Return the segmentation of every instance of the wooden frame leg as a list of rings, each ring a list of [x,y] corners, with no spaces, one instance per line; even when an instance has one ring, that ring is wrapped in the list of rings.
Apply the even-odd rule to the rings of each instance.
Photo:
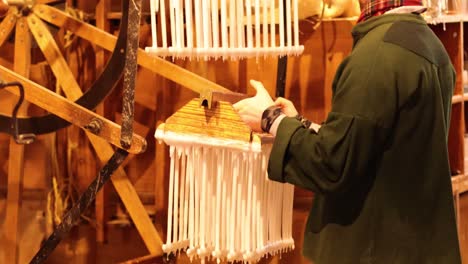
[[[8,168],[8,187],[6,211],[6,217],[4,225],[5,245],[5,263],[11,263],[13,264],[18,263],[19,253],[19,234],[20,220],[21,198],[23,178],[24,158],[24,145],[18,145],[13,138],[10,141],[9,163]]]
[[[104,186],[101,191],[101,192],[97,194],[95,202],[96,224],[96,238],[97,242],[101,243],[105,243],[107,240],[107,232],[106,223],[109,217],[109,213],[106,207],[109,190],[109,186]],[[96,7],[96,26],[101,29],[107,32],[109,31],[110,25],[109,21],[107,18],[107,14],[110,10],[110,0],[100,0]],[[104,69],[106,61],[106,53],[104,49],[100,49],[96,55],[96,68],[97,72],[101,72]],[[105,115],[105,109],[102,103],[97,109],[97,113],[103,116]]]
[[[6,239],[5,250],[5,263],[10,263],[14,264],[18,263],[19,255],[19,246],[21,198],[24,172],[24,145],[18,145],[13,137],[10,139],[9,150],[8,181],[6,215],[4,227],[5,241]],[[14,57],[14,70],[25,77],[29,77],[30,71],[30,58],[31,38],[26,21],[21,17],[16,24],[15,52]],[[24,102],[19,110],[19,114],[27,114],[28,103]]]

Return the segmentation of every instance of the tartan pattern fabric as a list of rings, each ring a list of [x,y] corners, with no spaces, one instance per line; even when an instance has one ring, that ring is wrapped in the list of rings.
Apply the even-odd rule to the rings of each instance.
[[[397,7],[406,6],[422,6],[422,0],[367,0],[363,7],[359,18],[357,22],[361,22],[375,16],[381,15],[390,10]]]

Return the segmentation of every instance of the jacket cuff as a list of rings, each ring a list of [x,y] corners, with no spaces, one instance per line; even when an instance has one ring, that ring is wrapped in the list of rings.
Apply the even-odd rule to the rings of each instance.
[[[297,120],[296,118],[286,117],[281,120],[277,130],[275,139],[270,155],[268,166],[268,175],[269,179],[280,182],[284,182],[284,163],[286,152],[288,148],[289,143],[292,136],[299,128],[303,127],[302,123]]]

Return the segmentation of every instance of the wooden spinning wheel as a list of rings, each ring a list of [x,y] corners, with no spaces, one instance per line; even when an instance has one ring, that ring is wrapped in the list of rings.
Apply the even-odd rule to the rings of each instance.
[[[11,140],[10,147],[9,180],[8,198],[7,218],[6,227],[15,227],[15,230],[5,232],[6,240],[11,242],[8,247],[7,262],[17,263],[17,232],[21,181],[22,183],[24,146],[15,143],[28,143],[34,139],[34,135],[43,134],[55,131],[72,123],[86,130],[89,140],[93,146],[100,161],[104,163],[112,156],[113,148],[107,142],[122,148],[118,140],[119,126],[87,110],[93,109],[104,99],[121,78],[125,63],[127,48],[127,27],[122,27],[117,38],[91,25],[78,20],[51,5],[59,1],[8,1],[9,7],[2,1],[0,7],[0,16],[4,18],[0,22],[0,48],[6,41],[14,41],[15,51],[12,70],[0,65],[0,78],[3,83],[17,82],[24,86],[26,99],[53,114],[35,117],[17,118],[0,114],[1,131],[12,135],[15,139],[22,138],[26,141]],[[81,90],[50,29],[54,27],[62,27],[97,45],[114,51],[102,73],[85,93]],[[126,207],[150,253],[157,255],[160,251],[160,239],[137,194],[123,170],[119,167],[112,178],[116,190]],[[28,79],[31,65],[31,50],[34,44],[38,47],[51,70],[58,85],[62,88],[67,100]],[[136,153],[144,151],[146,141],[138,135],[133,135],[128,151]],[[122,25],[128,25],[128,11],[129,1],[123,1]],[[89,118],[95,118],[101,131],[92,131],[93,124]],[[25,116],[24,108],[19,114]],[[10,124],[16,124],[15,130]],[[139,25],[139,20],[132,24]],[[16,92],[7,88],[11,92]]]

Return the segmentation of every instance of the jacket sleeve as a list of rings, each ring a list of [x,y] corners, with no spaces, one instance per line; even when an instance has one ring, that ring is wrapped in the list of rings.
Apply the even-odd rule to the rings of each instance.
[[[284,118],[280,123],[270,157],[268,169],[270,179],[281,182],[287,182],[323,194],[343,191],[351,185],[350,183],[358,181],[367,174],[381,156],[392,127],[397,109],[397,100],[398,96],[395,81],[398,77],[391,75],[396,73],[392,64],[376,65],[375,60],[380,59],[376,56],[358,66],[352,61],[346,60],[341,64],[334,82],[334,94],[331,111],[318,133],[302,127],[300,123],[292,118]]]
[[[293,118],[284,118],[280,124],[269,162],[269,178],[276,181],[289,183],[323,194],[343,191],[349,186],[351,181],[358,180],[360,176],[365,175],[377,156],[383,144],[385,132],[372,121],[361,117],[341,113],[332,112],[317,134],[312,130],[303,128],[299,122]]]

